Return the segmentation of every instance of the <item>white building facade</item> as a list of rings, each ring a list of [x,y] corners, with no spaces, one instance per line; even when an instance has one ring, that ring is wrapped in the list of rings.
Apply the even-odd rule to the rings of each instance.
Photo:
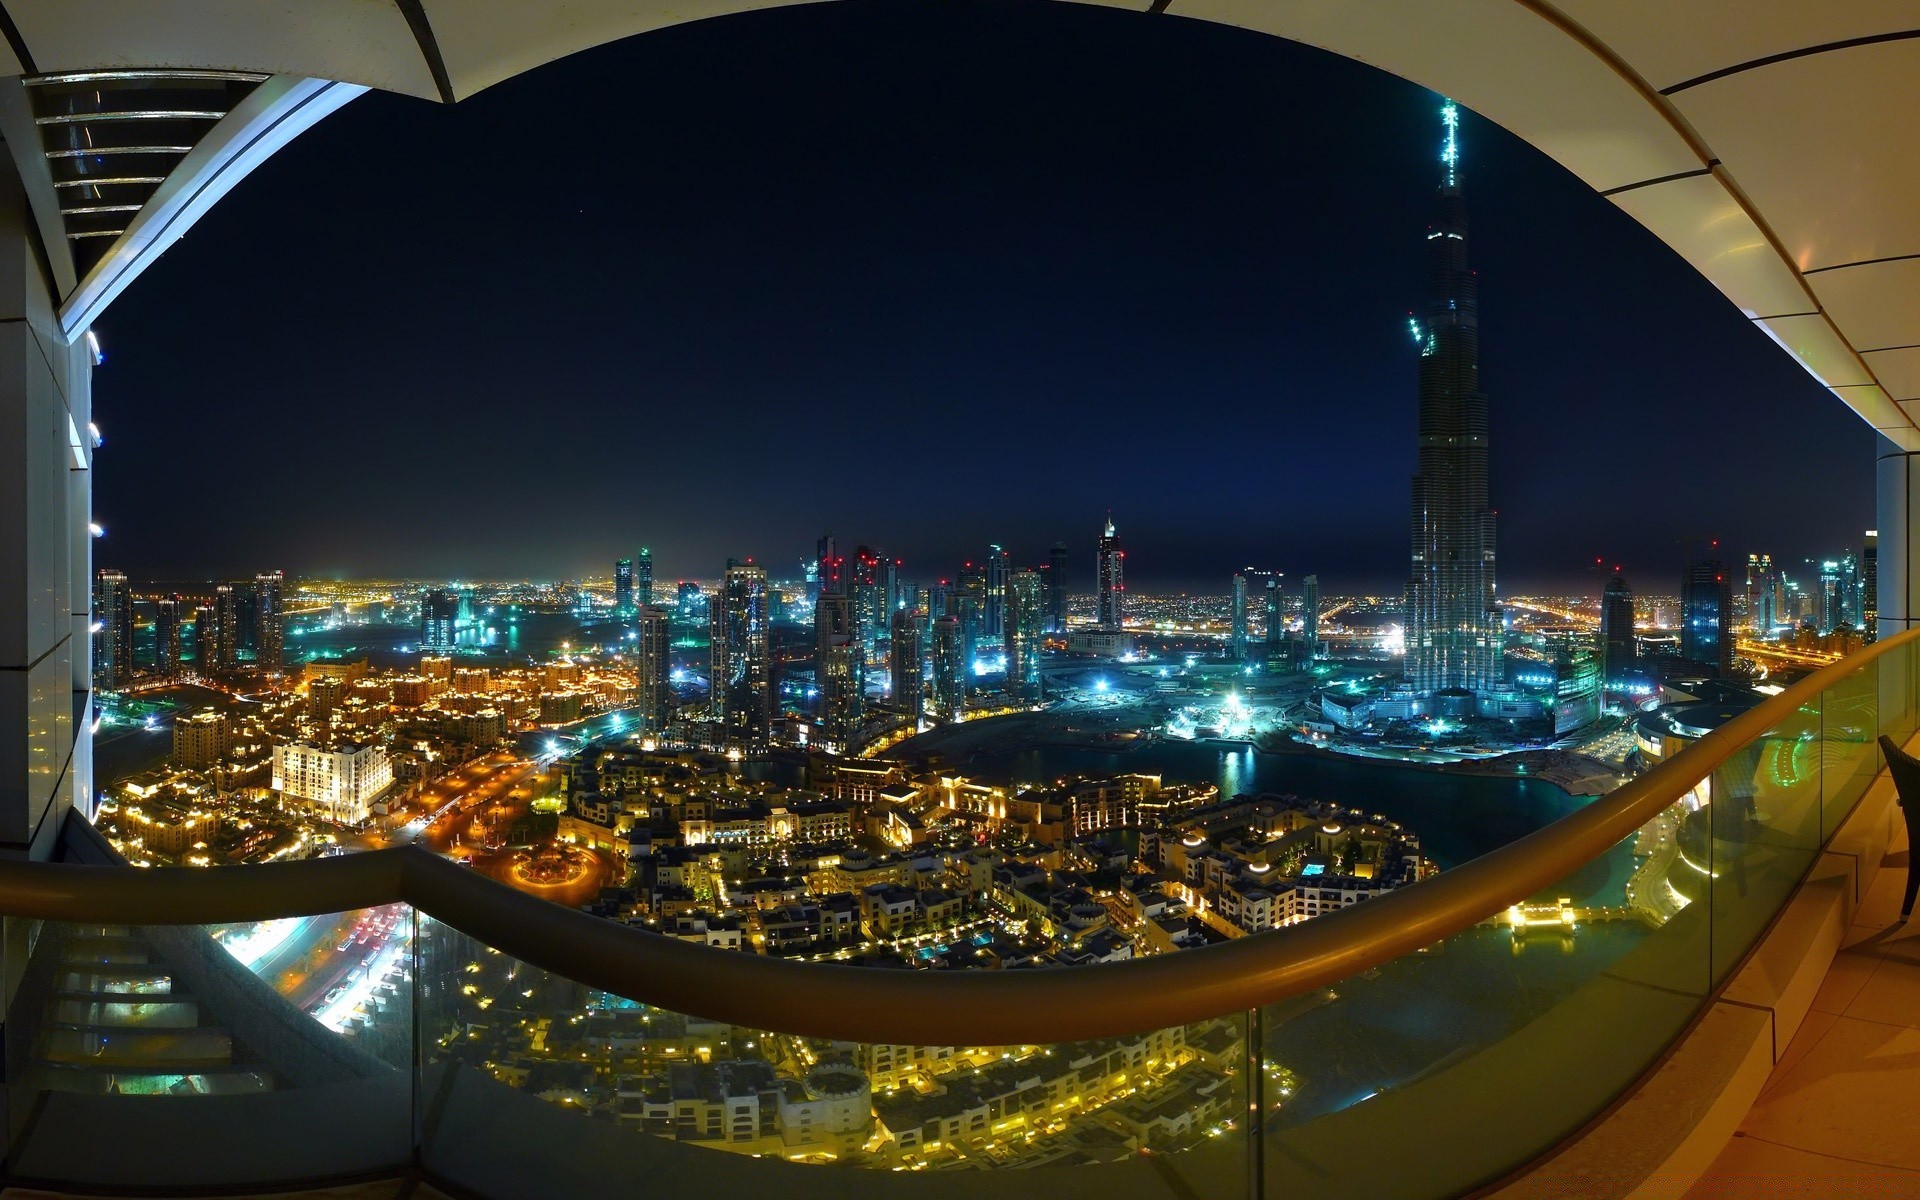
[[[373,802],[393,784],[392,764],[384,747],[377,744],[341,744],[329,747],[292,743],[274,745],[272,753],[272,788],[287,798],[307,803],[326,818],[353,827],[368,820]]]

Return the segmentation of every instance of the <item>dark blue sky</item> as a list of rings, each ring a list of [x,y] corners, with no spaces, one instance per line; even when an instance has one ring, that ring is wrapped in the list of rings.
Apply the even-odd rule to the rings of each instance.
[[[790,567],[824,529],[897,552],[926,581],[997,540],[1028,562],[1064,538],[1089,588],[1093,538],[1111,506],[1136,588],[1216,588],[1245,563],[1320,575],[1330,593],[1404,579],[1417,360],[1404,318],[1422,303],[1422,241],[1436,176],[1437,98],[1373,69],[1267,37],[1187,20],[1066,4],[848,1],[694,23],[552,63],[452,107],[375,94],[354,102],[256,171],[119,300],[99,325],[110,359],[98,373],[100,562],[166,578],[277,567],[312,574],[581,575],[649,542],[663,577],[715,574],[728,554]],[[1574,581],[1595,555],[1623,562],[1642,590],[1671,590],[1685,537],[1717,534],[1732,557],[1763,549],[1786,561],[1840,550],[1871,522],[1871,433],[1665,247],[1539,153],[1471,115],[1462,132],[1493,430],[1503,592]]]

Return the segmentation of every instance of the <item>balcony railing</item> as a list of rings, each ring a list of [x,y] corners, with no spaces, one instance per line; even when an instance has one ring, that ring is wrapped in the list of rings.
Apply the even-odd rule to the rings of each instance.
[[[710,950],[532,899],[418,849],[198,872],[15,862],[0,864],[8,966],[18,982],[5,1028],[12,1176],[72,1186],[228,1186],[299,1182],[411,1167],[488,1196],[581,1195],[650,1184],[708,1191],[816,1187],[847,1195],[972,1194],[967,1168],[1025,1168],[1043,1173],[1020,1184],[1068,1195],[1454,1195],[1508,1175],[1568,1138],[1628,1089],[1691,1023],[1774,919],[1879,769],[1876,736],[1914,733],[1920,630],[1830,665],[1723,725],[1648,773],[1557,823],[1428,881],[1280,931],[1133,961],[1053,970],[949,972],[865,969]]]

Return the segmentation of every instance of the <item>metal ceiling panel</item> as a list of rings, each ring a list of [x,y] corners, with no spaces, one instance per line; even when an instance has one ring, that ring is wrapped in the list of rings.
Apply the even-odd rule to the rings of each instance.
[[[1861,46],[1778,63],[1692,88],[1673,97],[1673,102],[1709,144],[1802,271],[1920,252],[1920,117],[1920,39]]]
[[[1701,272],[1749,317],[1767,317],[1814,311],[1815,306],[1805,287],[1718,178],[1709,175],[1686,177],[1617,194],[1611,198],[1614,204],[1654,233]]]
[[[1349,56],[1442,92],[1535,145],[1601,192],[1705,167],[1683,138],[1623,77],[1552,23],[1514,0],[1368,0],[1364,3],[1276,3],[1271,0],[1174,0],[1168,12],[1270,33]]]
[[[40,74],[103,68],[193,67],[230,69],[334,79],[427,98],[438,96],[434,82],[402,12],[389,0],[8,0],[6,6]],[[545,4],[528,4],[527,11],[545,10]]]
[[[1836,269],[1810,274],[1806,279],[1826,310],[1857,349],[1920,345],[1920,257]]]
[[[1903,402],[1920,401],[1920,345],[1867,352],[1861,355],[1882,385],[1895,399]]]
[[[1742,0],[1735,11],[1722,4],[1668,0],[1555,0],[1555,6],[1618,54],[1657,91],[1745,63],[1842,41],[1920,28],[1920,7],[1910,0]]]
[[[1824,315],[1781,317],[1753,322],[1798,361],[1817,379],[1831,388],[1867,384],[1875,382],[1851,347],[1838,335]]]

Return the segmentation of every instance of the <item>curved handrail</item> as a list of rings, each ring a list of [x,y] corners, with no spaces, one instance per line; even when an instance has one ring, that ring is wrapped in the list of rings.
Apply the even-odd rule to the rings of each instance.
[[[1130,1034],[1238,1013],[1330,985],[1458,933],[1553,884],[1637,830],[1750,742],[1867,662],[1920,640],[1917,627],[1830,665],[1724,724],[1648,773],[1544,828],[1412,887],[1292,927],[1180,953],[1066,969],[965,972],[877,970],[712,950],[539,900],[415,847],[288,863],[191,871],[0,861],[0,913],[27,918],[155,924],[200,924],[319,914],[403,902],[516,958],[587,985],[649,1004],[752,1028],[870,1043],[985,1046],[1056,1043]]]

